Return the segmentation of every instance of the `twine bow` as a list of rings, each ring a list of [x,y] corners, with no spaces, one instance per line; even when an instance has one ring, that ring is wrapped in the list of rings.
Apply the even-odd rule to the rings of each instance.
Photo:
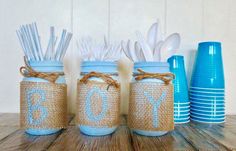
[[[59,76],[61,76],[65,74],[63,73],[49,73],[39,72],[35,71],[32,67],[31,68],[27,61],[25,57],[24,58],[25,66],[22,66],[20,69],[20,73],[25,77],[34,77],[44,79],[52,83],[56,83],[55,82]]]
[[[89,78],[94,77],[100,78],[108,84],[107,91],[111,85],[115,87],[115,88],[119,88],[120,86],[117,81],[113,79],[110,75],[102,73],[96,72],[91,72],[83,76],[83,78],[79,81],[86,84]]]
[[[149,73],[142,70],[141,69],[137,69],[139,72],[139,74],[134,75],[136,76],[135,79],[136,80],[138,81],[146,78],[153,78],[162,80],[167,86],[171,80],[172,81],[175,77],[174,74],[170,73]]]

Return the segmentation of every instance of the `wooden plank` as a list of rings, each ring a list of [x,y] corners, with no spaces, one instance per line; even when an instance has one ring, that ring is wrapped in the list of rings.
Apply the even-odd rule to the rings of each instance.
[[[118,150],[125,151],[132,150],[132,147],[130,141],[130,136],[129,129],[125,126],[120,126],[115,133],[114,133],[110,135],[99,137],[95,137],[87,136],[81,133],[77,127],[73,126],[74,127],[70,127],[62,134],[58,138],[50,147],[49,150],[55,151],[54,150],[60,151],[69,150],[100,150],[104,151],[109,150]]]
[[[236,150],[236,131],[235,127],[230,126],[226,126],[228,125],[222,127],[222,123],[221,126],[219,125],[206,124],[192,123],[192,126],[197,130],[204,133],[208,136],[212,137],[216,142],[221,144],[230,150]]]
[[[16,131],[0,141],[0,150],[8,151],[19,150],[26,150],[29,145],[37,138],[36,136],[32,136],[28,135],[22,130],[18,130]]]
[[[62,134],[64,130],[60,132],[52,135],[42,136],[37,137],[28,147],[27,149],[30,150],[35,151],[40,150],[38,151],[43,150],[44,150],[48,148],[57,138],[58,136]],[[73,114],[69,114],[68,117],[68,122],[71,123],[71,122],[74,118],[74,115]]]
[[[109,5],[108,0],[101,0],[97,1],[91,0],[75,0],[77,1],[73,1],[73,17],[74,33],[78,33],[73,35],[77,38],[81,38],[83,36],[90,36],[96,40],[102,39],[104,35],[108,36],[109,14],[108,16],[109,10]],[[88,18],[90,18],[89,22],[88,23]],[[74,105],[73,109],[76,110]]]
[[[37,137],[35,140],[34,140],[27,146],[27,150],[32,151],[37,151],[46,150],[57,138],[63,131],[60,132],[52,135],[42,136]]]
[[[111,135],[100,137],[94,137],[88,136],[81,134],[76,126],[69,126],[68,129],[56,134],[45,136],[31,136],[25,133],[24,130],[17,130],[19,126],[0,126],[1,129],[0,134],[0,150],[43,150],[114,150],[182,150],[236,150],[235,139],[236,141],[236,131],[235,126],[236,116],[227,116],[227,122],[224,124],[205,124],[193,123],[182,125],[177,125],[174,131],[171,132],[166,135],[159,137],[147,137],[134,134],[130,132],[127,126],[123,126],[126,124],[126,116],[122,116],[121,125],[115,133]],[[6,124],[9,123],[14,125],[17,114],[5,114],[5,116],[0,116],[0,121]],[[73,120],[72,119],[73,115],[68,115],[69,121]],[[10,123],[7,117],[9,117]]]
[[[216,124],[219,126],[230,131],[232,131],[232,133],[236,133],[236,116],[226,116],[226,122],[222,124]]]
[[[205,133],[198,129],[196,129],[193,127],[189,125],[184,125],[180,126],[176,126],[176,132],[183,136],[187,142],[188,141],[195,149],[200,150],[219,150],[223,151],[224,150],[228,150],[227,148],[219,143],[218,142],[218,141],[214,139]]]
[[[236,126],[236,115],[227,115],[226,118],[227,123],[228,121],[228,120],[233,124],[235,124]]]
[[[6,137],[18,129],[18,127],[14,126],[0,126],[0,140],[4,139]]]
[[[13,133],[11,133],[11,134],[0,141],[0,150],[8,151],[17,150],[43,150],[47,149],[50,144],[63,132],[60,132],[52,135],[42,136],[35,136],[29,135],[23,130],[18,130]]]
[[[159,18],[161,22],[160,22],[162,30],[162,32],[164,32],[165,20],[164,18],[165,0],[149,0],[148,2],[145,0],[110,0],[110,31],[111,39],[112,41],[117,40],[123,39],[124,37],[134,39],[136,39],[135,32],[137,30],[141,31],[145,37],[148,29],[151,25],[153,23]],[[128,103],[128,101],[124,100],[125,102],[124,103]],[[126,92],[127,94],[127,88],[126,90],[125,94]]]
[[[57,133],[52,135],[42,136],[34,136],[26,134],[24,130],[18,130],[13,133],[11,133],[11,134],[0,141],[0,150],[39,150],[44,150],[48,148],[54,141],[63,131],[61,131]],[[69,123],[72,119],[73,115],[68,115],[68,117]],[[14,117],[12,116],[11,116],[12,118]],[[6,118],[5,120],[7,120]],[[12,143],[13,142],[15,143]]]
[[[0,117],[0,126],[19,126],[19,113],[2,113]]]
[[[1,25],[0,33],[5,36],[0,36],[0,47],[1,51],[0,60],[0,68],[6,70],[10,69],[12,74],[15,69],[15,73],[10,76],[6,74],[2,74],[1,77],[3,80],[1,80],[0,95],[0,112],[18,112],[20,104],[19,90],[19,82],[23,77],[19,74],[18,70],[20,66],[24,65],[23,60],[24,53],[22,49],[16,36],[15,30],[19,28],[20,25],[24,24],[28,24],[32,22],[37,22],[39,32],[41,39],[40,39],[42,46],[43,50],[46,48],[49,40],[49,32],[50,26],[55,26],[55,30],[57,37],[61,36],[62,29],[67,29],[68,31],[72,31],[71,26],[72,20],[71,12],[72,10],[70,0],[59,0],[55,1],[47,0],[42,0],[38,1],[32,0],[11,1],[7,0],[0,0],[0,12],[1,24],[3,20],[7,19],[8,21]],[[65,74],[67,81],[70,81],[70,74]],[[64,66],[65,70],[68,71],[67,67],[71,67],[70,64]],[[11,58],[14,63],[10,63],[9,56],[11,56]],[[9,78],[11,78],[11,80],[4,80]],[[69,71],[73,71],[73,69],[69,69]],[[15,31],[13,32],[6,32],[8,31]],[[67,53],[71,53],[68,50]],[[6,69],[6,65],[8,66]]]
[[[174,131],[171,132],[161,137],[149,137],[138,135],[134,133],[132,133],[132,142],[134,149],[135,150],[139,151],[140,150],[145,150],[149,151],[154,150],[190,150],[188,151],[193,150],[195,149],[179,134]]]

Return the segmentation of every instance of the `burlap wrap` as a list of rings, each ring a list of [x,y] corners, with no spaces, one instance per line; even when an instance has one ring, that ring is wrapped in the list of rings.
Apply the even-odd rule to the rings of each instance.
[[[78,80],[77,87],[77,110],[78,108],[77,115],[77,124],[80,125],[84,125],[96,127],[111,127],[116,126],[119,124],[120,102],[120,90],[119,86],[118,88],[111,86],[110,85],[108,89],[108,84],[104,82],[91,81],[89,80],[85,84],[79,81]]]
[[[131,90],[130,94],[131,96],[129,104],[129,109],[128,124],[130,128],[135,129],[151,131],[169,131],[174,129],[173,108],[173,88],[172,84],[168,84],[168,85],[152,82],[133,82],[135,83],[131,83]],[[154,122],[153,109],[154,105],[150,102],[150,98],[152,98],[155,102],[158,101],[162,101],[156,111],[159,112],[155,114],[159,117],[157,117],[157,123],[153,123]],[[163,93],[167,94],[164,97],[162,95],[164,94]],[[162,97],[164,98],[161,100],[159,99],[162,98]],[[156,124],[156,126],[152,125]]]
[[[41,82],[34,82],[22,81],[20,84],[20,124],[22,128],[33,128],[37,129],[52,128],[63,128],[67,127],[67,105],[66,96],[67,98],[66,84],[60,84]]]

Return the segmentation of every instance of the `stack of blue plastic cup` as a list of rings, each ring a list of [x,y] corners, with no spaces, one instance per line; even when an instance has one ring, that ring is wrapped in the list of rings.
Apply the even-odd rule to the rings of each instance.
[[[198,50],[193,71],[192,75],[190,91],[189,96],[190,94],[191,108],[191,120],[194,121],[204,123],[221,123],[225,121],[225,100],[224,102],[225,92],[224,73],[222,57],[221,50],[221,43],[217,42],[203,42],[199,43]]]
[[[175,55],[168,59],[168,63],[170,64],[170,70],[174,75],[175,73],[175,79],[173,80],[174,88],[174,120],[175,124],[179,124],[188,123],[190,120],[190,103],[188,93],[188,88],[186,75],[184,63],[184,57],[182,56]]]

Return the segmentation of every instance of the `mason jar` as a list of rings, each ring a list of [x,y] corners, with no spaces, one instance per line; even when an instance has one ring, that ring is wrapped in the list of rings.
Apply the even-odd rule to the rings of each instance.
[[[86,85],[80,86],[78,81],[78,88],[77,86],[78,92],[77,101],[78,105],[77,108],[77,112],[78,126],[81,132],[87,135],[98,136],[107,135],[113,133],[117,128],[119,124],[120,104],[120,89],[117,89],[112,86],[109,86],[102,78],[98,77],[89,77],[90,84],[90,88],[87,88],[87,90],[83,90]],[[117,67],[117,62],[90,61],[85,61],[81,63],[81,71],[80,80],[89,73],[94,72],[109,75],[112,79],[117,81],[118,84],[119,82]],[[94,99],[90,96],[95,95],[100,99]],[[110,88],[113,87],[113,92]],[[88,95],[90,97],[88,100]],[[96,84],[102,85],[100,86]]]
[[[149,106],[151,107],[150,111],[148,111],[145,107],[145,105],[150,104],[152,104],[150,102],[146,96],[141,94],[142,93],[147,91],[145,90],[148,90],[154,94],[157,93],[163,93],[158,90],[151,87],[154,84],[158,86],[159,85],[161,86],[166,84],[161,80],[156,78],[144,78],[140,80],[135,80],[135,75],[140,74],[137,69],[140,69],[148,73],[170,73],[169,66],[170,65],[166,62],[138,62],[134,63],[134,68],[133,73],[134,75],[131,82],[131,92],[130,96],[131,96],[129,104],[128,125],[133,125],[130,127],[132,131],[138,134],[146,136],[160,136],[165,134],[170,130],[157,130],[159,131],[148,129],[149,128],[144,128],[145,124],[145,122],[147,126],[150,120],[151,122],[152,120],[156,122],[156,118],[159,116],[166,116],[164,115],[158,115],[161,114],[168,114],[169,119],[167,123],[165,124],[170,124],[171,129],[173,129],[174,120],[173,119],[173,93],[171,89],[169,93],[170,93],[169,98],[172,100],[169,100],[167,111],[164,113],[160,113],[158,112],[159,108],[155,109],[152,105]],[[146,84],[145,86],[141,85],[137,87],[139,88],[134,89],[132,85],[134,84]],[[140,126],[136,126],[139,128],[137,128],[132,124],[136,122],[136,125],[140,123],[143,124]],[[148,112],[152,112],[148,115],[152,114],[153,115],[146,117]],[[158,99],[157,96],[154,100]],[[152,117],[155,115],[157,117]],[[147,120],[149,121],[144,121]]]
[[[61,103],[54,107],[55,112],[56,116],[61,116],[62,114],[66,114],[62,117],[50,117],[50,119],[48,119],[49,115],[48,114],[44,114],[45,112],[45,107],[41,104],[44,100],[46,102],[52,100],[47,100],[44,96],[40,96],[42,100],[43,97],[45,99],[41,101],[40,103],[40,97],[38,101],[34,102],[29,102],[32,100],[28,100],[27,104],[29,109],[26,114],[26,119],[21,118],[21,120],[26,120],[27,122],[31,121],[33,123],[32,124],[36,125],[36,121],[39,125],[38,121],[43,122],[43,120],[55,120],[52,118],[59,118],[58,122],[62,121],[64,122],[68,120],[66,118],[62,119],[59,119],[67,116],[67,108],[66,104],[66,100],[62,101]],[[63,73],[63,63],[58,61],[29,61],[28,63],[31,68],[37,72],[46,73]],[[35,128],[31,127],[33,128],[28,128],[24,131],[32,135],[47,135],[55,133],[61,130],[63,128],[45,128],[47,127],[39,128]],[[40,84],[45,83],[49,84],[50,82],[49,81],[42,78],[36,77],[24,77],[21,83],[24,82],[32,82],[36,84],[38,83]],[[65,78],[63,74],[56,79],[55,84],[63,84],[64,87],[66,84]],[[33,112],[39,112],[40,116],[36,118],[38,119],[29,119],[33,117],[28,116],[36,113]],[[51,102],[52,106],[54,102],[59,101],[60,100],[53,100],[54,96],[51,94],[53,96],[50,96],[53,101],[53,102]],[[63,97],[66,97],[66,86],[65,88],[65,94],[63,94]],[[21,91],[21,97],[23,97],[23,91],[25,91],[25,89]],[[22,105],[21,107],[21,112],[26,109],[22,109]],[[35,85],[35,89],[39,88]],[[64,98],[62,99],[67,99],[65,98]]]

